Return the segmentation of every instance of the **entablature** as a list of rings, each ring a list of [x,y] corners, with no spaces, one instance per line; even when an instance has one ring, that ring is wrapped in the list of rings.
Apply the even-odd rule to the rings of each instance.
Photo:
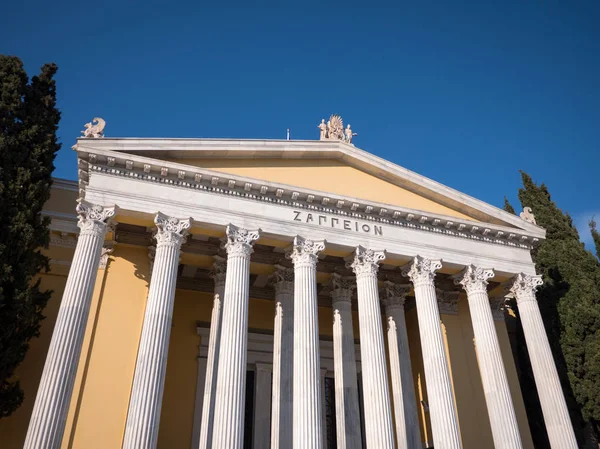
[[[102,173],[107,175],[132,179],[145,182],[213,193],[219,195],[242,198],[251,201],[275,204],[299,210],[305,213],[321,213],[365,221],[369,222],[439,234],[462,239],[467,239],[528,250],[532,249],[534,244],[545,235],[544,229],[537,227],[532,231],[471,220],[463,219],[349,197],[340,196],[318,191],[212,171],[212,170],[107,150],[92,153],[81,147],[79,151],[79,168],[80,196],[84,197],[91,173]]]

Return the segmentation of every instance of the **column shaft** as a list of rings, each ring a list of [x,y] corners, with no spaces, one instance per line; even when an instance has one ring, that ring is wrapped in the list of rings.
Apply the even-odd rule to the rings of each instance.
[[[320,377],[321,399],[321,412],[322,430],[323,448],[327,448],[327,430],[326,407],[326,392],[325,381],[327,370],[326,368],[320,368]]]
[[[211,317],[211,325],[209,333],[209,338],[208,351],[206,365],[206,372],[200,429],[199,449],[207,449],[212,447],[212,441],[214,418],[214,412],[218,367],[218,357],[221,335],[222,310],[225,285],[226,262],[221,258],[217,256],[213,265],[212,276],[215,281],[213,307]]]
[[[323,441],[320,375],[320,358],[316,270],[317,254],[324,249],[324,243],[311,241],[297,236],[294,240],[293,250],[288,256],[294,263],[294,347],[293,351],[294,367],[293,390],[293,449],[321,449]]]
[[[202,415],[204,399],[204,391],[207,368],[207,357],[198,355],[198,374],[196,382],[196,395],[194,405],[194,413],[193,418],[194,420],[192,430],[192,436],[191,449],[197,449],[199,445]]]
[[[359,246],[356,250],[352,261],[349,265],[355,272],[357,279],[357,288],[361,357],[365,411],[365,427],[367,448],[395,448],[394,435],[384,342],[382,321],[377,279],[378,263],[385,258],[385,253],[371,250]]]
[[[123,443],[123,449],[152,449],[157,446],[158,434],[171,327],[180,250],[186,230],[191,226],[191,220],[178,220],[159,213],[155,219],[158,230],[156,235],[157,245],[141,335]]]
[[[578,447],[564,396],[539,308],[535,295],[535,289],[543,283],[539,276],[531,276],[519,273],[509,284],[510,291],[515,295],[528,351],[549,439],[552,449],[574,449]]]
[[[228,254],[227,261],[227,269],[223,308],[222,329],[219,353],[212,448],[243,449],[247,348],[250,259],[252,244],[259,237],[259,231],[249,231],[229,225],[227,229],[227,242],[225,246]]]
[[[495,446],[496,449],[522,449],[522,444],[515,412],[497,335],[486,287],[489,279],[493,277],[493,271],[470,266],[456,277],[455,283],[460,284],[466,289],[474,334],[477,357]]]
[[[421,447],[421,443],[416,398],[414,388],[407,330],[404,309],[405,297],[410,290],[410,286],[398,285],[386,280],[382,291],[383,301],[388,322],[388,342],[390,362],[390,367],[394,405],[396,432],[398,449],[409,449]]]
[[[403,269],[403,274],[409,276],[414,285],[415,296],[427,389],[434,445],[436,449],[461,449],[462,447],[447,359],[446,355],[434,282],[435,271],[441,268],[441,262],[428,260],[417,256],[410,265]]]
[[[271,449],[277,449],[291,448],[293,444],[293,380],[294,310],[293,298],[294,284],[293,270],[278,266],[272,278],[275,289],[275,304],[273,363],[272,398],[271,425]]]
[[[338,449],[362,449],[362,444],[356,362],[351,303],[352,293],[356,286],[353,278],[344,278],[334,273],[331,278],[333,319],[334,371],[335,379],[336,427],[337,443]]]
[[[82,201],[77,206],[80,231],[77,244],[46,359],[24,445],[24,449],[56,449],[61,446],[66,420],[80,355],[102,248],[107,229],[106,221],[115,215],[115,208],[105,208]]]

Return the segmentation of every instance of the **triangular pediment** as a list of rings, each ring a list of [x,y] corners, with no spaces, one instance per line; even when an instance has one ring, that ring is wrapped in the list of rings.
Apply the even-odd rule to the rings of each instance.
[[[78,148],[116,151],[155,160],[208,170],[212,172],[322,193],[338,197],[352,198],[405,209],[424,212],[436,216],[450,217],[518,229],[543,238],[545,230],[500,209],[450,188],[353,146],[337,141],[290,141],[256,140],[188,139],[106,139],[78,139]]]

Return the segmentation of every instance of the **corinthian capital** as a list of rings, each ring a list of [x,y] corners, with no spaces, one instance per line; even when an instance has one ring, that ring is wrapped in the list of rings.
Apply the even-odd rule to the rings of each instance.
[[[487,292],[488,280],[494,277],[494,271],[490,269],[484,269],[473,265],[469,265],[460,273],[454,276],[453,277],[455,285],[461,285],[468,294],[476,292]]]
[[[229,256],[245,256],[249,257],[253,251],[252,247],[254,243],[260,236],[260,229],[256,230],[248,230],[236,226],[232,224],[229,224],[226,229],[226,241],[223,246]]]
[[[435,276],[435,272],[441,268],[442,264],[440,260],[433,260],[421,257],[422,256],[416,256],[410,263],[401,268],[402,276],[407,276],[412,281],[414,285],[433,284]]]
[[[544,283],[540,275],[527,275],[523,273],[520,273],[505,283],[504,286],[505,290],[513,294],[518,304],[527,301],[536,301],[535,290]]]
[[[410,292],[410,285],[402,284],[397,284],[390,281],[385,281],[382,288],[380,290],[380,297],[386,311],[395,308],[403,308],[404,306],[407,294]]]
[[[154,220],[157,230],[155,234],[155,237],[157,241],[157,246],[168,245],[179,246],[183,243],[186,236],[191,225],[192,220],[191,218],[185,219],[180,219],[168,216],[160,212],[156,216]]]
[[[210,272],[210,277],[213,279],[215,287],[221,287],[225,285],[226,277],[226,270],[227,264],[226,259],[217,255],[213,257],[214,261],[212,268]]]
[[[280,265],[275,265],[275,271],[271,275],[269,279],[269,284],[275,287],[276,295],[283,294],[289,294],[293,293],[294,285],[294,270]]]
[[[346,276],[342,276],[337,273],[332,273],[328,283],[328,288],[333,302],[340,301],[345,301],[350,302],[353,294],[356,288],[356,281],[354,277]]]
[[[82,199],[76,207],[76,211],[79,217],[77,226],[81,229],[81,234],[89,233],[102,235],[106,232],[108,224],[116,212],[116,206],[104,207],[105,206],[96,205]]]
[[[366,274],[375,275],[377,274],[380,262],[386,258],[385,251],[377,251],[359,245],[356,249],[353,256],[347,261],[346,266],[347,268],[351,268],[357,277]]]
[[[308,264],[314,266],[316,266],[318,254],[325,249],[325,241],[315,241],[296,236],[294,239],[293,247],[291,251],[286,254],[287,258],[292,260],[295,266]]]

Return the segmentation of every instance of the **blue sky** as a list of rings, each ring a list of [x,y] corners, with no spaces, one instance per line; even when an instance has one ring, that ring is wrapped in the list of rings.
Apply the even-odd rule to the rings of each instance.
[[[586,221],[594,214],[600,219],[599,181],[600,143],[600,1],[556,2],[270,2],[68,2],[31,1],[4,5],[0,17],[0,52],[20,56],[31,75],[46,61],[59,64],[58,83],[59,106],[63,114],[59,133],[63,146],[56,162],[56,177],[76,178],[76,158],[70,148],[86,122],[96,115],[107,119],[107,137],[194,137],[283,138],[290,127],[292,139],[318,139],[317,124],[332,113],[339,113],[359,134],[354,143],[359,147],[501,208],[505,194],[516,207],[521,168],[531,174],[537,182],[545,182],[558,205],[571,213],[587,240]]]

